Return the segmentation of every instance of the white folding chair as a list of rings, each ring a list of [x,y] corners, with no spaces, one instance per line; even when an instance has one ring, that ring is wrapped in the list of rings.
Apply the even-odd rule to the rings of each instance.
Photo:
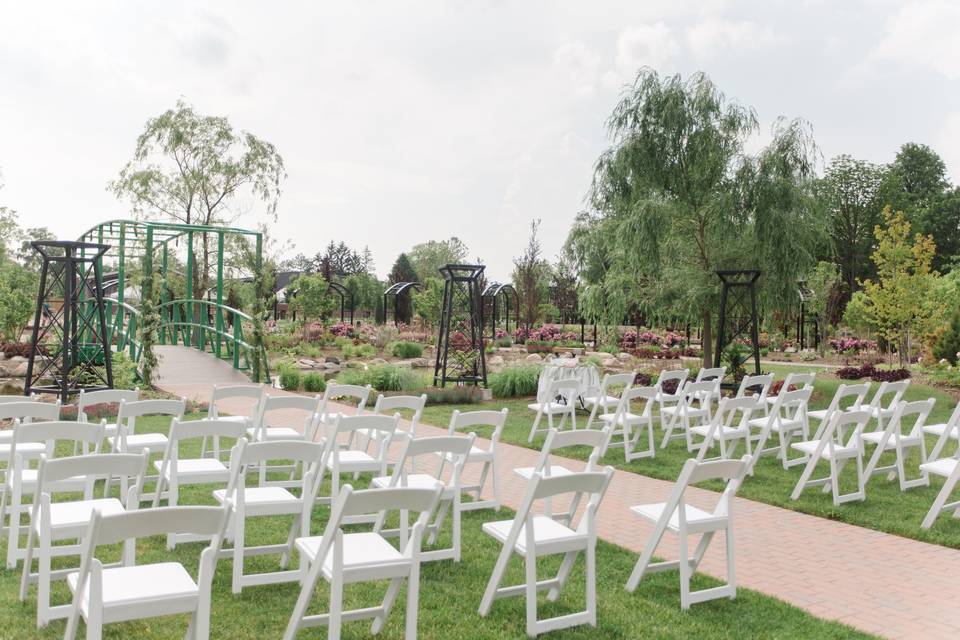
[[[317,486],[316,480],[325,447],[319,443],[284,440],[250,443],[241,438],[231,451],[230,467],[231,475],[226,489],[214,490],[213,496],[222,505],[227,505],[231,514],[226,537],[232,541],[233,547],[222,554],[233,558],[232,579],[232,592],[238,595],[244,586],[271,584],[298,580],[298,570],[286,570],[296,537],[308,535]],[[294,495],[286,487],[276,486],[246,487],[247,471],[253,467],[257,468],[275,460],[290,460],[303,463],[304,471],[300,484],[300,496]],[[245,547],[245,530],[248,517],[294,516],[285,543]],[[244,560],[246,556],[265,555],[281,554],[280,571],[244,575]]]
[[[719,402],[721,395],[720,390],[720,386],[727,373],[726,366],[719,367],[706,367],[699,369],[695,378],[694,382],[715,381],[718,383],[714,388],[714,390],[709,400]]]
[[[814,435],[814,440],[820,439],[835,413],[863,410],[867,408],[862,406],[870,387],[870,383],[854,384],[853,385],[841,384],[838,388],[826,409],[807,411],[808,419],[812,418],[818,421],[818,427]]]
[[[452,512],[452,545],[448,548],[423,551],[420,558],[424,561],[451,559],[458,563],[461,558],[462,471],[475,440],[475,433],[464,436],[444,436],[413,439],[408,434],[405,447],[394,468],[392,475],[372,478],[372,488],[407,487],[433,489],[439,487],[442,491],[435,515],[423,531],[428,535],[427,544],[433,546],[439,537],[447,512]],[[437,465],[435,474],[409,472],[407,462],[415,469],[415,459],[426,455],[451,456],[453,461],[449,475],[443,474],[443,466]],[[374,530],[382,535],[397,535],[397,530],[383,530],[384,522],[381,515]]]
[[[95,510],[84,539],[84,552],[79,571],[67,575],[67,582],[73,594],[73,602],[64,636],[65,640],[74,640],[80,616],[86,621],[88,638],[101,638],[103,624],[183,613],[192,614],[186,637],[192,640],[205,640],[209,635],[212,581],[228,510],[221,507],[179,506],[103,515]],[[179,562],[165,562],[135,565],[135,539],[171,533],[185,533],[212,538],[210,545],[201,552],[196,582]],[[97,547],[116,544],[122,541],[127,545],[127,561],[120,567],[106,568],[96,556]]]
[[[318,433],[320,412],[323,400],[318,394],[312,397],[295,395],[264,395],[258,406],[257,416],[252,426],[247,429],[247,438],[249,442],[287,441],[312,441],[326,437],[325,433]],[[298,466],[294,463],[284,462],[262,467],[258,470],[260,486],[276,486],[292,488],[300,485],[297,475]],[[268,472],[288,472],[288,479],[268,479]],[[303,424],[302,430],[291,425]]]
[[[554,477],[574,474],[576,471],[562,465],[550,463],[550,455],[571,447],[590,447],[591,451],[582,471],[597,471],[600,467],[600,463],[609,442],[609,429],[599,430],[592,429],[564,432],[553,430],[549,431],[535,466],[514,468],[514,473],[529,482],[537,472],[545,477]],[[574,496],[567,510],[559,514],[553,514],[552,501],[548,499],[544,501],[545,514],[565,524],[569,524],[573,519],[579,505],[578,496]]]
[[[463,485],[462,489],[464,493],[473,493],[473,501],[462,505],[463,511],[492,508],[499,511],[501,504],[501,498],[499,474],[498,444],[508,415],[508,408],[503,408],[500,412],[491,410],[464,412],[455,409],[449,422],[448,435],[455,435],[460,431],[474,427],[493,427],[489,446],[485,449],[477,443],[471,448],[466,465],[480,464],[481,469],[477,483],[473,485]],[[486,500],[481,499],[488,475],[491,479],[494,498]],[[453,457],[448,454],[441,457],[441,465],[453,461]]]
[[[781,393],[793,390],[805,389],[814,390],[815,373],[811,372],[805,373],[795,373],[791,372],[786,375],[780,390]],[[777,395],[770,395],[769,390],[765,399],[766,405],[766,409],[769,410],[775,404]]]
[[[318,487],[322,484],[325,475],[329,473],[331,485],[330,499],[339,494],[341,474],[353,474],[355,479],[362,473],[372,473],[382,476],[387,475],[389,446],[393,439],[400,421],[400,413],[391,416],[368,414],[346,416],[337,414],[329,426],[323,457],[317,482]],[[371,440],[377,443],[375,455],[366,451],[343,448],[340,443],[352,441],[355,434],[359,429],[363,429],[368,433]],[[322,498],[320,502],[329,502]]]
[[[360,415],[364,413],[372,389],[371,385],[362,386],[358,385],[341,384],[334,381],[328,383],[324,392],[318,418],[320,423],[329,424],[339,415],[344,413],[333,405],[337,403],[343,404],[344,399],[354,400],[354,415]]]
[[[385,396],[379,393],[372,413],[380,415],[391,415],[402,410],[411,412],[410,429],[405,431],[398,427],[397,434],[406,433],[412,437],[416,437],[416,430],[426,403],[427,395],[413,396],[404,395],[392,396]],[[373,436],[364,429],[359,429],[356,433],[357,437],[362,440],[362,446],[365,451],[369,449]]]
[[[660,448],[666,448],[672,438],[685,438],[688,451],[692,452],[694,448],[690,432],[690,428],[699,424],[708,424],[712,417],[712,399],[719,385],[719,380],[692,382],[685,385],[679,403],[661,408],[661,421],[665,432]],[[679,426],[683,432],[674,436],[674,431]]]
[[[623,391],[614,413],[604,413],[600,417],[608,433],[608,446],[623,447],[625,461],[629,462],[633,460],[655,456],[653,407],[657,397],[656,387],[631,387]],[[645,429],[647,434],[647,445],[645,449],[638,449]],[[642,404],[642,408],[634,408],[634,402]],[[619,441],[613,440],[616,435],[621,437]]]
[[[923,473],[936,475],[944,478],[944,482],[936,498],[922,521],[921,528],[925,530],[930,528],[941,513],[945,511],[952,511],[955,518],[960,518],[960,500],[948,502],[960,478],[960,444],[958,444],[951,455],[939,457],[950,439],[957,440],[954,431],[957,417],[960,412],[960,404],[958,404],[946,425],[927,425],[924,429],[934,426],[942,427],[938,440],[930,459],[919,466]]]
[[[826,426],[816,439],[791,444],[792,448],[806,455],[806,465],[791,495],[791,500],[798,500],[805,487],[816,486],[824,486],[824,492],[831,492],[834,506],[856,500],[865,500],[863,468],[863,458],[860,437],[871,416],[865,409],[853,411],[834,411]],[[855,461],[857,472],[857,491],[841,495],[839,483],[841,470],[850,459]],[[829,476],[816,479],[811,479],[819,461],[827,461],[830,469]],[[843,439],[840,435],[850,426],[850,434]]]
[[[751,475],[758,459],[763,455],[769,453],[776,453],[781,460],[784,469],[806,462],[806,457],[802,455],[791,459],[789,455],[790,447],[796,434],[800,435],[802,441],[809,440],[809,427],[807,417],[807,407],[813,391],[812,387],[796,389],[792,391],[781,390],[772,406],[764,403],[765,410],[768,406],[767,416],[749,419],[748,423],[751,429],[760,429],[760,434],[756,438],[750,470]],[[776,434],[778,441],[777,445],[765,447],[771,434]]]
[[[923,428],[924,433],[930,435],[935,436],[937,440],[935,445],[929,456],[930,460],[936,460],[940,459],[943,449],[949,440],[960,441],[960,402],[958,402],[946,423],[929,424],[925,424]]]
[[[171,420],[182,420],[186,406],[186,399],[177,400],[167,400],[159,399],[135,401],[131,402],[121,401],[118,412],[117,422],[118,428],[111,447],[115,452],[126,453],[140,453],[148,449],[153,453],[161,453],[166,447],[168,440],[167,429],[163,432],[136,433],[136,419],[148,416],[169,416]]]
[[[620,398],[613,395],[611,389],[615,387],[623,387],[621,394],[632,386],[637,372],[630,372],[617,374],[605,374],[598,389],[594,387],[581,396],[585,407],[591,409],[586,428],[590,429],[597,416],[598,412],[602,414],[610,413],[619,405]]]
[[[3,400],[0,404],[0,421],[9,422],[11,428],[0,431],[0,455],[4,455],[7,451],[3,447],[12,440],[13,433],[12,424],[18,420],[22,423],[28,423],[34,420],[48,421],[53,420],[59,420],[61,405],[59,397],[54,403],[41,402],[36,396],[2,396]]]
[[[596,514],[613,474],[613,467],[607,467],[600,471],[548,477],[535,473],[528,484],[523,500],[513,520],[484,523],[482,531],[499,542],[502,547],[483,596],[479,610],[481,617],[488,615],[496,598],[526,595],[526,631],[529,636],[584,624],[596,626]],[[574,563],[581,552],[585,554],[586,566],[586,608],[582,611],[545,619],[538,619],[537,593],[548,589],[548,600],[556,601],[569,578]],[[567,526],[548,516],[535,516],[533,509],[535,502],[566,495],[573,497],[589,496],[586,508],[576,525]],[[524,558],[526,583],[514,586],[501,587],[510,560],[514,553]],[[540,581],[537,576],[537,561],[539,557],[562,554],[563,558],[557,576]]]
[[[697,462],[704,462],[715,444],[719,444],[719,459],[731,459],[741,441],[743,442],[748,456],[752,456],[751,434],[749,421],[753,412],[761,408],[760,399],[756,396],[746,396],[737,398],[725,398],[721,399],[717,410],[707,425],[696,425],[690,428],[691,439],[698,435],[702,440],[698,447],[696,458]]]
[[[873,419],[878,422],[875,431],[880,432],[884,431],[885,421],[892,417],[910,384],[910,379],[893,382],[881,382],[872,399],[864,408],[870,412]]]
[[[19,398],[19,402],[11,401],[0,403],[0,420],[12,421],[12,428],[0,432],[0,458],[5,466],[2,470],[4,479],[3,485],[0,489],[5,495],[0,499],[0,503],[5,504],[6,498],[5,494],[7,485],[6,476],[10,471],[12,462],[11,451],[12,443],[16,424],[30,424],[36,420],[43,421],[58,421],[61,407],[59,399],[54,403],[42,403],[33,398],[27,398],[23,396],[14,396]],[[40,442],[22,442],[17,450],[22,460],[36,460],[48,450],[47,444]],[[4,529],[4,519],[7,515],[5,511],[0,508],[0,532]]]
[[[681,608],[686,610],[693,604],[720,598],[736,598],[736,586],[732,504],[735,496],[751,463],[751,456],[744,456],[738,460],[722,460],[699,462],[693,459],[686,461],[667,502],[633,506],[630,510],[654,524],[654,528],[626,584],[627,591],[633,592],[647,573],[679,569],[681,593]],[[715,535],[719,531],[725,532],[727,573],[725,585],[691,592],[690,582]],[[726,486],[713,510],[708,512],[687,503],[686,493],[689,486],[714,479],[726,481]],[[653,555],[667,530],[677,535],[679,543],[679,560],[651,563]],[[702,534],[693,556],[689,556],[690,536]]]
[[[864,471],[864,483],[868,482],[874,474],[887,473],[890,480],[898,476],[901,491],[920,486],[929,486],[929,477],[921,466],[927,461],[925,436],[923,426],[935,403],[934,397],[926,400],[911,402],[901,401],[894,407],[894,412],[888,416],[883,430],[866,432],[861,435],[862,445],[874,445],[875,449]],[[907,479],[906,466],[908,452],[913,449],[918,449],[920,457],[920,478]],[[896,457],[893,463],[884,467],[879,466],[881,456],[888,451],[894,451]],[[908,433],[904,433],[907,424],[912,420]]]
[[[173,420],[163,459],[152,463],[158,474],[158,479],[152,502],[153,507],[158,507],[161,499],[166,499],[168,506],[176,506],[179,501],[180,486],[199,485],[227,485],[231,474],[230,469],[217,457],[181,458],[181,444],[196,439],[205,443],[209,437],[217,441],[222,437],[237,441],[245,436],[246,426],[243,422],[209,418],[203,420],[187,421]],[[188,538],[177,537],[171,534],[167,541],[167,548],[173,550],[177,543],[195,541]]]
[[[537,412],[529,434],[528,442],[532,442],[538,432],[544,432],[554,428],[553,417],[560,415],[561,419],[558,429],[562,430],[567,417],[570,417],[572,429],[576,430],[576,404],[580,389],[580,382],[575,379],[557,379],[550,383],[543,401],[528,404],[528,408]],[[537,429],[544,415],[546,415],[548,423],[548,429]]]
[[[240,423],[246,428],[252,427],[259,414],[259,407],[264,395],[263,384],[247,385],[214,385],[211,394],[207,415],[208,419],[227,421]],[[221,459],[221,450],[218,436],[213,436],[210,454],[217,459]],[[232,401],[241,408],[225,413],[222,408],[224,403]],[[207,449],[208,441],[204,437],[201,448],[201,457],[207,457],[208,453]]]
[[[666,428],[664,417],[664,410],[668,407],[674,407],[680,402],[683,397],[683,391],[689,375],[689,369],[680,369],[678,370],[671,370],[661,371],[654,386],[657,390],[657,401],[659,408],[659,413],[662,429]],[[672,391],[669,388],[674,387]]]
[[[7,568],[13,569],[26,552],[19,547],[20,535],[25,532],[21,524],[21,515],[28,511],[29,505],[23,505],[23,496],[32,494],[36,486],[38,469],[29,468],[29,461],[34,455],[25,456],[20,452],[39,445],[44,449],[43,453],[48,459],[56,457],[57,444],[99,453],[103,430],[102,424],[96,424],[62,421],[16,424],[10,447],[3,497],[0,501],[0,514],[8,514]],[[81,493],[87,486],[87,478],[79,478],[61,483]]]
[[[99,405],[109,405],[119,413],[119,405],[124,402],[134,402],[140,400],[140,389],[138,387],[132,390],[109,389],[94,391],[80,390],[77,400],[77,421],[82,422],[90,422],[92,418],[89,414],[91,407]],[[104,438],[111,442],[116,436],[117,430],[117,422],[115,417],[113,422],[106,420],[104,424]],[[101,420],[93,418],[92,422],[100,422]]]
[[[86,532],[94,511],[107,515],[137,509],[146,471],[148,453],[138,454],[93,454],[41,460],[34,491],[19,598],[22,602],[26,600],[31,582],[38,585],[37,608],[37,628],[45,626],[50,620],[68,617],[71,605],[50,606],[51,580],[66,579],[66,574],[76,568],[51,570],[52,557],[79,556],[82,551],[79,541]],[[94,498],[93,485],[97,478],[120,477],[120,498],[110,497],[105,488],[103,498]],[[77,478],[85,478],[88,482],[81,499],[53,502],[53,496],[64,493],[75,494]],[[66,545],[53,543],[77,539],[76,544]],[[34,573],[32,567],[34,557],[38,562],[38,571]]]
[[[328,639],[340,640],[343,622],[374,618],[369,632],[376,635],[383,629],[403,582],[407,581],[407,604],[404,637],[408,640],[416,639],[419,602],[419,580],[422,540],[429,519],[441,497],[442,488],[392,487],[354,491],[350,485],[345,485],[334,501],[330,518],[322,536],[298,538],[296,545],[307,569],[301,581],[301,590],[284,635],[284,640],[293,640],[300,629],[323,625],[328,625]],[[380,513],[400,511],[399,550],[377,532],[344,532],[343,521],[374,512]],[[379,606],[343,611],[343,593],[346,584],[390,580],[384,599]],[[321,575],[330,585],[329,613],[308,615],[307,611]],[[409,526],[409,512],[418,512],[419,516],[413,526]]]
[[[736,393],[735,398],[741,398],[751,395],[755,397],[766,412],[765,404],[767,396],[773,383],[773,374],[757,374],[755,375],[747,375],[743,377]]]

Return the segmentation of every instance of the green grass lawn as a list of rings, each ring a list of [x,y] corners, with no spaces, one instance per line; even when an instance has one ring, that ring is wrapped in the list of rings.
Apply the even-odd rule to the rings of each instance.
[[[548,634],[558,638],[865,638],[869,636],[836,623],[820,620],[795,607],[759,593],[741,589],[737,599],[707,602],[684,612],[679,608],[679,580],[676,573],[656,574],[645,580],[634,594],[628,594],[623,587],[637,555],[602,541],[598,549],[598,628],[584,627]],[[480,531],[483,522],[510,518],[513,514],[505,508],[498,513],[488,510],[465,513],[463,525],[463,561],[458,564],[448,561],[424,564],[421,576],[419,631],[422,638],[525,638],[523,598],[497,600],[487,619],[476,614],[480,599],[500,546]],[[295,584],[249,587],[239,597],[230,594],[230,560],[221,560],[214,580],[211,638],[279,638],[285,628],[300,588]],[[64,621],[56,621],[39,633],[35,626],[35,587],[26,603],[17,601],[20,572],[0,570],[0,638],[62,638]],[[183,637],[188,623],[186,615],[152,620],[106,625],[103,637],[145,640]],[[167,552],[162,538],[149,538],[138,544],[138,563],[178,559],[194,574],[202,544],[179,545],[174,552]],[[559,602],[549,603],[541,597],[541,615],[551,616],[579,610],[583,605],[583,568],[581,559]],[[248,520],[247,544],[283,541],[290,522],[286,517]],[[364,583],[347,588],[345,606],[352,608],[379,603],[385,584]],[[400,638],[403,632],[403,592],[381,637]],[[181,504],[214,504],[208,487],[192,487],[181,490]],[[276,569],[277,556],[248,558],[247,572]],[[369,623],[357,622],[344,624],[344,638],[369,638]],[[328,592],[322,579],[316,591],[313,612],[326,611]],[[53,604],[68,601],[68,592],[63,582],[54,583]],[[313,533],[321,533],[328,510],[317,508],[312,524]],[[519,584],[523,574],[521,560],[514,560],[508,579]],[[300,633],[299,638],[326,638],[326,628],[320,627]],[[715,583],[711,578],[696,576],[694,588],[702,588]],[[144,418],[139,427],[160,430],[162,425]],[[541,577],[558,565],[543,559]],[[117,549],[106,549],[105,559],[118,558]],[[366,487],[364,477],[356,486]],[[53,566],[66,566],[62,559]]]
[[[931,486],[901,492],[896,481],[888,482],[884,476],[877,475],[866,485],[866,501],[847,503],[835,508],[830,496],[816,488],[806,489],[797,502],[789,499],[802,470],[800,465],[784,470],[776,458],[769,454],[757,462],[755,476],[747,478],[739,492],[740,496],[770,504],[928,542],[960,548],[960,521],[943,514],[929,531],[921,531],[920,523],[942,486],[942,478],[931,475]],[[539,450],[546,435],[539,434],[532,444],[526,442],[536,413],[527,407],[533,398],[495,399],[482,405],[435,405],[425,407],[423,423],[445,427],[454,408],[462,411],[507,407],[509,414],[502,441]],[[689,455],[682,440],[674,440],[665,450],[659,448],[662,432],[656,426],[656,457],[625,463],[621,449],[610,448],[603,462],[618,468],[655,478],[674,481]],[[920,400],[932,397],[937,401],[928,423],[946,422],[957,402],[948,393],[928,386],[912,384],[904,397],[908,400]],[[817,376],[811,408],[826,408],[841,381],[822,369],[816,369]],[[845,492],[856,488],[855,467],[851,464],[843,471],[841,489]],[[779,380],[791,371],[807,371],[802,365],[766,366]],[[909,478],[918,473],[919,453],[914,449],[907,467]],[[589,450],[565,450],[563,455],[586,460]],[[585,426],[587,413],[582,411],[583,419],[578,415],[578,427]],[[827,465],[821,462],[817,476],[826,475]],[[894,460],[892,453],[886,453],[881,464]],[[721,489],[723,485],[706,483],[704,487]],[[932,450],[935,439],[928,438],[928,452]],[[481,431],[478,435],[489,437],[491,430]],[[872,383],[870,398],[879,383]],[[811,427],[814,431],[818,422],[811,420]],[[741,445],[738,456],[745,452]],[[953,453],[949,445],[945,453]]]

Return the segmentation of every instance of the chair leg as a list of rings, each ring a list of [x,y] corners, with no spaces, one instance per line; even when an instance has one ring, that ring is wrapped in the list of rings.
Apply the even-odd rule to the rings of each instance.
[[[537,582],[536,559],[535,549],[527,549],[525,556],[526,596],[526,629],[528,636],[532,637],[537,635]]]
[[[800,478],[797,483],[791,495],[791,500],[798,500],[802,492],[813,473],[820,457],[811,455],[805,466]]]
[[[492,471],[492,478],[495,506],[495,511],[499,511],[501,507],[501,491],[499,475],[499,462],[495,454],[494,457],[490,464]]]
[[[19,549],[19,541],[21,518],[21,497],[19,487],[14,487],[11,493],[11,500],[9,505],[8,528],[7,563],[7,569],[15,569],[17,564],[17,556]]]
[[[416,640],[418,628],[418,619],[420,568],[419,562],[414,562],[411,572],[407,587],[407,604],[405,624],[406,631],[405,636],[405,640]]]
[[[480,616],[485,617],[489,613],[510,559],[512,550],[504,546],[501,550],[484,592],[478,612]]]
[[[335,575],[330,586],[330,601],[328,633],[329,640],[339,640],[341,636],[343,601],[343,587],[342,576]]]
[[[542,408],[538,410],[528,438],[528,442],[533,442],[537,429],[542,418],[543,412]]]
[[[232,577],[232,592],[239,595],[242,591],[242,583],[244,559],[244,551],[245,523],[243,518],[236,512],[234,512],[233,558]]]
[[[383,629],[398,595],[404,578],[395,578],[391,580],[384,598],[381,604],[381,613],[375,617],[371,627],[371,634],[377,634]]]
[[[921,528],[925,530],[929,529],[934,523],[936,519],[943,510],[944,506],[952,493],[960,477],[957,473],[953,473],[946,479],[942,488],[922,521]]]
[[[586,597],[587,611],[590,625],[596,628],[597,620],[596,583],[596,555],[595,540],[588,543],[586,551]]]
[[[550,601],[556,601],[559,597],[566,582],[569,577],[578,554],[575,550],[565,554],[557,573],[556,577],[557,585],[549,590],[547,598]]]
[[[685,531],[681,531],[679,537],[679,561],[678,563],[680,576],[681,598],[681,608],[685,610],[690,609],[690,586],[691,570],[687,536],[685,535]]]

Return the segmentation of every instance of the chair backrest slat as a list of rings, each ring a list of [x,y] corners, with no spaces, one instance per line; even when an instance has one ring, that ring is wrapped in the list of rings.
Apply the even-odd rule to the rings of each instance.
[[[42,483],[52,483],[79,476],[85,476],[97,478],[104,477],[126,476],[128,477],[139,476],[145,473],[148,457],[145,451],[143,454],[110,453],[102,453],[56,458],[45,458],[42,463]],[[38,491],[43,490],[39,482]],[[76,491],[71,486],[70,491]]]
[[[404,510],[419,512],[429,512],[434,510],[442,489],[431,489],[404,487],[389,487],[383,488],[360,490],[351,490],[342,507],[342,516],[363,515],[387,510],[391,511]],[[347,489],[350,485],[346,485],[343,489]]]
[[[238,439],[246,435],[246,425],[241,422],[211,418],[183,421],[174,419],[170,429],[169,440],[174,441],[196,438],[217,436]]]
[[[54,403],[48,403],[35,401],[31,401],[23,397],[20,402],[12,402],[0,404],[0,420],[20,420],[22,424],[36,419],[40,420],[55,421],[59,420],[61,407],[59,399]]]
[[[217,536],[223,531],[228,511],[225,507],[199,506],[173,506],[130,511],[125,513],[109,515],[97,515],[100,521],[95,541],[95,546],[115,544],[125,540],[173,533],[203,536]]]
[[[94,405],[103,404],[118,404],[122,402],[132,402],[140,400],[140,390],[137,388],[132,390],[113,389],[94,391],[81,390],[78,397],[78,414],[85,413],[86,408]]]
[[[612,476],[613,471],[611,467],[607,467],[604,471],[588,471],[559,476],[550,476],[534,475],[538,479],[533,490],[533,499],[537,500],[569,493],[579,493],[602,494]]]

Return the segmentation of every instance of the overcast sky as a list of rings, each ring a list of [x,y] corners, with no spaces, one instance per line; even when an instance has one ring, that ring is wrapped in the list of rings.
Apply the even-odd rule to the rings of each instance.
[[[48,227],[69,240],[100,220],[129,216],[127,207],[104,188],[129,158],[145,121],[184,98],[202,113],[227,116],[233,124],[276,144],[289,169],[274,235],[294,240],[298,252],[313,253],[332,239],[372,249],[379,275],[385,274],[398,253],[423,240],[458,236],[485,262],[493,279],[509,277],[511,258],[523,249],[530,219],[541,218],[544,253],[555,258],[589,185],[593,163],[607,142],[604,123],[622,88],[643,64],[668,74],[704,71],[731,97],[756,108],[765,131],[777,116],[807,118],[825,158],[844,153],[877,162],[889,162],[902,142],[928,143],[946,159],[952,178],[960,182],[960,2],[806,1],[456,2],[165,2],[3,2],[0,22],[0,203],[18,210],[25,225]]]

